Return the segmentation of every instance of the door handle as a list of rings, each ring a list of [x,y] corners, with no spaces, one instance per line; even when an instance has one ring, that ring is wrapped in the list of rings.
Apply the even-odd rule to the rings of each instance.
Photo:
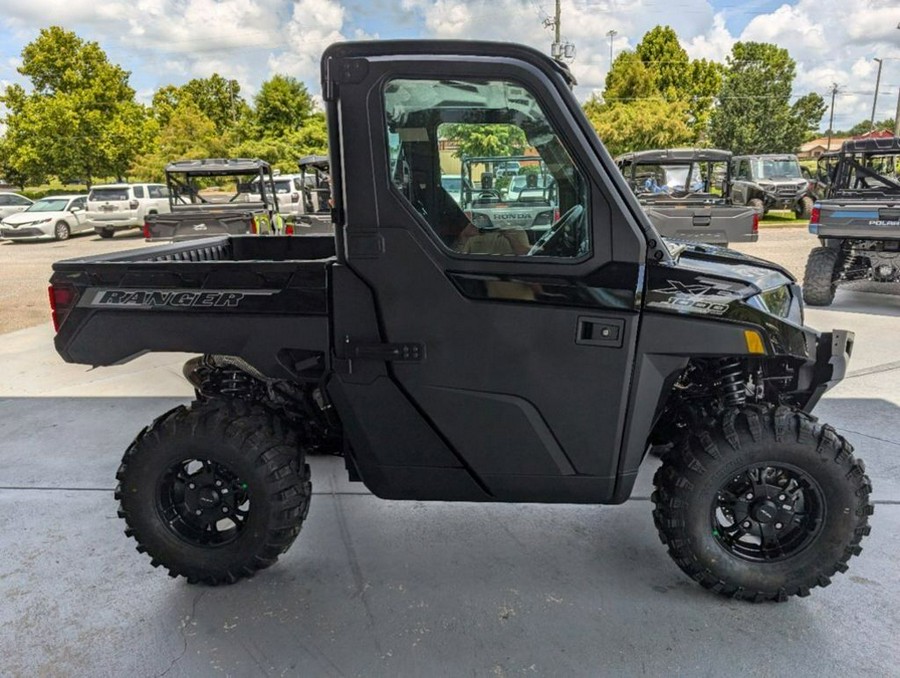
[[[582,316],[578,318],[576,333],[576,344],[595,346],[618,347],[623,346],[624,320],[617,319]]]

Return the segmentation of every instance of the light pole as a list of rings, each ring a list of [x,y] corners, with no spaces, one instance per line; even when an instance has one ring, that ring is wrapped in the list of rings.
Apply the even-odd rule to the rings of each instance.
[[[612,68],[613,56],[613,42],[614,38],[617,34],[617,30],[611,29],[606,34],[609,39],[609,53],[610,69]]]
[[[828,132],[828,139],[826,148],[826,152],[831,150],[831,141],[833,130],[834,104],[836,94],[839,90],[839,86],[837,83],[833,83],[831,91],[831,99],[830,116]]]
[[[878,62],[879,66],[878,67],[875,91],[873,100],[873,104],[870,122],[870,128],[874,131],[874,123],[877,101],[880,83],[881,71],[882,71],[883,59],[879,58],[873,58],[874,61]]]

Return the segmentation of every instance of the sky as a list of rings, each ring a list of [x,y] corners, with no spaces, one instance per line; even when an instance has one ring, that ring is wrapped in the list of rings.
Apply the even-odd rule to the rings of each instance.
[[[278,72],[302,79],[313,93],[319,93],[318,68],[320,53],[334,41],[360,39],[422,38],[484,39],[520,42],[549,51],[553,30],[543,24],[554,12],[554,0],[5,0],[0,21],[0,87],[15,81],[28,86],[17,72],[22,48],[50,23],[60,25],[100,44],[112,61],[131,72],[131,83],[141,101],[148,104],[156,88],[218,73],[238,80],[246,97],[251,98],[262,82]],[[833,82],[839,86],[834,109],[834,128],[846,128],[871,116],[878,64],[872,58],[884,59],[875,118],[882,119],[894,116],[900,81],[900,0],[567,0],[562,0],[562,39],[575,45],[575,56],[570,65],[580,84],[576,91],[581,100],[602,89],[609,66],[609,31],[614,29],[613,52],[634,48],[646,32],[658,24],[672,26],[690,57],[723,60],[737,40],[773,42],[787,48],[797,63],[794,96],[817,91],[829,102]],[[829,122],[827,111],[821,128]]]

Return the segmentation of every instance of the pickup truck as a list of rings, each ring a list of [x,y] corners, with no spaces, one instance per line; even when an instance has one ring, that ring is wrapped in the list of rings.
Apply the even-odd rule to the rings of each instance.
[[[809,305],[826,306],[832,303],[838,286],[842,283],[857,280],[866,280],[882,283],[900,282],[900,137],[851,140],[845,142],[830,173],[832,180],[827,191],[827,198],[815,203],[809,222],[809,232],[819,237],[820,245],[810,252],[803,281],[803,295]]]
[[[731,243],[757,242],[760,212],[753,208],[733,205],[730,198],[730,162],[732,154],[722,149],[676,149],[649,150],[624,154],[617,157],[616,162],[653,224],[664,237],[726,246]]]
[[[269,164],[261,159],[209,159],[176,161],[168,164],[165,169],[171,212],[163,214],[148,214],[145,218],[143,233],[147,240],[178,240],[226,234],[272,234],[281,230],[281,219],[278,213],[278,201]],[[223,180],[235,184],[232,192],[217,192],[202,191],[219,184]]]
[[[457,41],[390,41],[335,44],[322,57],[322,86],[330,144],[335,232],[330,236],[224,236],[56,263],[50,291],[58,352],[68,361],[100,366],[120,363],[150,350],[198,353],[183,368],[197,399],[157,417],[126,450],[116,477],[120,516],[149,562],[191,582],[228,584],[272,565],[300,534],[312,495],[307,453],[343,452],[349,477],[384,499],[615,504],[628,500],[650,447],[669,445],[654,478],[653,515],[658,532],[678,566],[700,585],[736,599],[781,601],[827,584],[855,553],[869,529],[871,483],[846,440],[809,414],[824,393],[844,376],[854,335],[841,329],[822,334],[804,324],[800,291],[787,270],[723,248],[663,242],[583,114],[569,69],[534,49],[513,44]],[[560,215],[527,251],[509,251],[503,234],[480,234],[443,187],[439,125],[516,124],[557,182]]]

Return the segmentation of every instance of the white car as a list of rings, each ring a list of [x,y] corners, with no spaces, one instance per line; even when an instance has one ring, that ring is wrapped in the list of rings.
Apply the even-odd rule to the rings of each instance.
[[[31,200],[18,194],[10,192],[0,192],[0,219],[3,219],[13,214],[23,211],[32,204]]]
[[[61,195],[47,197],[37,200],[24,210],[4,218],[0,224],[0,237],[10,240],[27,239],[46,239],[65,240],[74,234],[93,230],[93,225],[86,219],[86,195]]]
[[[167,187],[162,184],[127,184],[123,183],[93,186],[88,196],[88,218],[92,223],[94,229],[102,238],[111,238],[116,231],[143,227],[146,214],[159,214],[171,212]]]

